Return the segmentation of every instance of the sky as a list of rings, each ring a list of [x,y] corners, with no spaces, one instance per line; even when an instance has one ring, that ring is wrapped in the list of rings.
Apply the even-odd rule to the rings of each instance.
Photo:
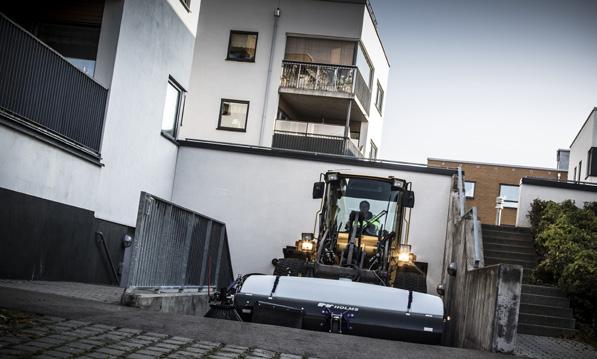
[[[557,148],[568,148],[592,109],[597,105],[597,0],[371,0],[378,23],[379,32],[391,65],[384,116],[384,134],[380,151],[381,159],[425,163],[428,157],[555,168]]]

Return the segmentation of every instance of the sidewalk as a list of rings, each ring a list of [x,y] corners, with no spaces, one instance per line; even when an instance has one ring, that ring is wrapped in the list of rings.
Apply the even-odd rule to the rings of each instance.
[[[13,349],[16,354],[26,352],[48,358],[52,355],[102,357],[136,357],[140,353],[146,358],[160,356],[191,356],[189,348],[203,351],[200,356],[216,358],[244,358],[251,357],[344,359],[359,358],[430,358],[444,359],[459,358],[468,359],[505,358],[504,355],[471,350],[325,333],[250,323],[226,321],[186,315],[175,315],[141,310],[98,301],[95,292],[110,289],[97,286],[86,287],[87,291],[75,291],[80,296],[97,299],[93,300],[65,296],[68,285],[60,284],[53,289],[54,293],[62,291],[62,295],[52,294],[42,291],[48,289],[49,284],[34,284],[25,291],[26,282],[19,285],[8,285],[0,282],[0,308],[4,308],[43,315],[32,320],[30,327],[20,329],[10,337],[24,338],[24,341],[2,338],[0,356],[4,357]],[[73,346],[86,351],[68,354]],[[124,351],[125,347],[131,347],[130,351]],[[108,350],[115,350],[112,356]],[[136,348],[135,344],[145,344]]]

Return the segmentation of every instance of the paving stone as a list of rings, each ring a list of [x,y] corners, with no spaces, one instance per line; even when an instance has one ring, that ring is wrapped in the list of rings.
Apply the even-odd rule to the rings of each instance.
[[[155,357],[156,356],[143,354],[139,353],[134,353],[129,355],[128,354],[127,358],[134,359],[154,359]]]
[[[1,338],[0,336],[0,341],[1,341],[13,344],[22,343],[20,342],[24,341],[24,338],[22,338],[14,336],[2,336]]]
[[[206,353],[214,349],[212,348],[204,348],[192,347],[188,347],[184,349],[186,351],[195,353],[199,353],[201,354]]]
[[[50,343],[38,340],[34,340],[36,341],[31,341],[26,344],[32,346],[39,348],[40,349],[47,349],[56,346],[56,343]]]
[[[157,347],[161,347],[166,349],[173,350],[177,349],[183,344],[173,344],[161,342],[154,345]]]
[[[250,353],[251,356],[261,358],[273,358],[277,355],[276,354],[275,352],[259,349],[253,349]]]
[[[147,350],[149,350],[162,353],[168,353],[172,351],[172,349],[169,349],[156,346],[150,346],[145,348]]]
[[[281,354],[280,357],[280,359],[303,359],[303,356],[288,354]]]
[[[31,346],[27,344],[18,344],[14,346],[15,349],[27,352],[32,353],[39,351],[40,349],[39,347]]]
[[[152,332],[148,332],[143,335],[152,337],[161,338],[166,338],[170,336],[166,334],[164,334]]]
[[[41,342],[56,345],[60,345],[66,342],[66,338],[50,336],[46,336],[48,337],[42,337],[36,340],[39,342]]]
[[[55,358],[70,358],[72,355],[68,353],[58,351],[54,350],[50,350],[52,351],[47,351],[42,354],[47,355],[52,357]]]
[[[137,329],[125,328],[119,328],[118,331],[121,332],[136,334],[138,334],[142,333],[142,330]]]
[[[114,326],[112,326],[100,324],[93,324],[89,327],[91,328],[95,328],[107,330],[114,330],[118,328]]]
[[[203,354],[195,353],[184,351],[178,351],[178,352],[168,355],[167,358],[202,358],[203,356]]]
[[[13,348],[1,348],[0,351],[0,357],[4,357],[22,355],[26,354],[28,352],[23,351]]]
[[[160,340],[161,339],[156,337],[144,335],[140,335],[136,337],[133,339],[138,340],[142,340],[150,342],[155,342]]]
[[[154,357],[158,357],[164,355],[165,355],[165,353],[160,351],[156,351],[145,348],[143,349],[136,352],[134,352],[138,354],[149,355]]]
[[[66,345],[67,347],[71,347],[76,348],[83,350],[90,350],[98,346],[99,345],[96,345],[80,341],[76,341],[78,342],[73,342]]]
[[[213,359],[232,359],[241,358],[243,357],[239,354],[231,353],[221,353],[219,352],[208,356],[208,358]]]

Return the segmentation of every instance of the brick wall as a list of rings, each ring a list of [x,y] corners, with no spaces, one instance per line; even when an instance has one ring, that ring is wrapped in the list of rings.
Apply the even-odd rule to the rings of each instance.
[[[526,168],[515,166],[462,162],[442,160],[428,159],[428,165],[436,167],[451,168],[456,168],[461,166],[465,174],[465,180],[475,182],[475,189],[474,198],[465,200],[468,208],[475,206],[478,208],[478,214],[482,223],[491,224],[495,224],[496,209],[495,208],[495,202],[500,193],[500,184],[519,185],[522,177],[536,177],[557,179],[559,172],[562,179],[567,179],[567,172],[547,169],[530,168]],[[516,208],[505,208],[502,212],[502,225],[515,225],[517,212]]]

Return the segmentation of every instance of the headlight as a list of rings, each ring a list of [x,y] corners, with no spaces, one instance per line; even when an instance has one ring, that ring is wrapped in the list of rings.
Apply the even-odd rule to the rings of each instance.
[[[328,172],[326,175],[326,181],[328,182],[337,181],[339,177],[338,178],[338,173],[332,172]]]
[[[409,245],[400,245],[398,258],[399,262],[410,262],[412,259],[411,246]]]
[[[313,240],[300,240],[296,242],[296,247],[298,251],[306,253],[311,253],[315,251],[316,246],[316,242]]]

